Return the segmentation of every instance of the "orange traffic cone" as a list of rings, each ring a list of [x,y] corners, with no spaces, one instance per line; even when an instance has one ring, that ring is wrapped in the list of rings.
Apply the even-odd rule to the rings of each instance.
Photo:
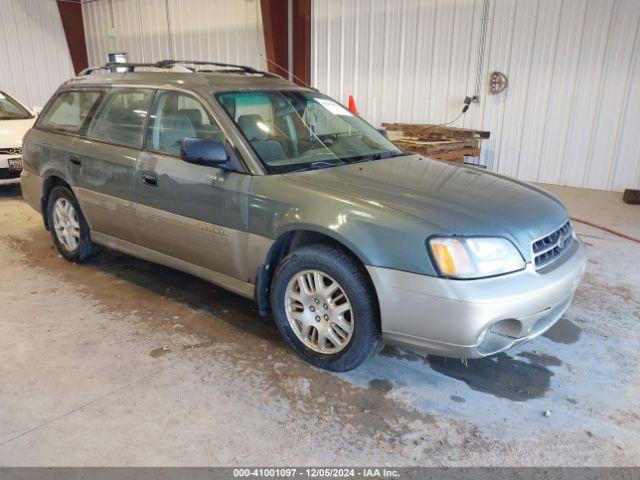
[[[349,98],[348,107],[351,112],[357,115],[359,115],[359,113],[357,109],[353,95],[349,95]]]

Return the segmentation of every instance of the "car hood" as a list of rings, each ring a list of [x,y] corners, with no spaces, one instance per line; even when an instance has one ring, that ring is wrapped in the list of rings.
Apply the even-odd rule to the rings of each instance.
[[[27,131],[31,128],[35,121],[34,117],[29,119],[3,120],[0,119],[0,148],[4,148],[21,147],[23,137]]]
[[[293,181],[304,183],[313,188],[333,191],[372,205],[386,207],[424,221],[428,230],[424,236],[439,234],[503,236],[511,239],[521,250],[526,259],[530,260],[531,242],[560,227],[568,219],[568,212],[556,197],[531,185],[513,179],[475,168],[438,161],[414,155],[406,156],[284,175]]]

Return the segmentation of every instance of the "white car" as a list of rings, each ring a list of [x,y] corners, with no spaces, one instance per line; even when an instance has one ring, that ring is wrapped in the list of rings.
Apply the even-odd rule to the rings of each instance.
[[[19,183],[22,169],[22,140],[25,134],[32,126],[35,120],[35,115],[23,105],[3,91],[0,90],[0,185],[15,183]]]

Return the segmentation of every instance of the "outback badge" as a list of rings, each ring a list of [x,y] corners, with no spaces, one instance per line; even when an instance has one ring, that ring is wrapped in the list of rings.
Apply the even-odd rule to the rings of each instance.
[[[206,223],[201,222],[199,225],[200,229],[204,231],[212,233],[223,236],[225,235],[225,230],[224,228],[217,225]]]

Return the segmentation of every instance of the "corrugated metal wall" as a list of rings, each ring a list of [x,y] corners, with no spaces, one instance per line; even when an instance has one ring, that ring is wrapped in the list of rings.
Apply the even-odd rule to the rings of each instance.
[[[260,68],[266,68],[262,23],[258,0],[94,0],[83,4],[84,25],[90,65],[101,65],[106,62],[108,53],[126,52],[129,61],[150,62],[168,58],[187,59],[199,59],[244,64]],[[107,32],[109,27],[115,27],[115,37],[108,37]]]
[[[61,83],[74,75],[73,69],[58,9],[55,0],[26,1],[22,0],[0,0],[0,90],[4,90],[17,98],[30,108],[34,106],[42,107]]]
[[[640,6],[639,0],[489,0],[480,104],[476,104],[454,125],[491,130],[492,139],[483,143],[482,164],[493,170],[526,180],[612,190],[640,187]],[[453,118],[460,112],[463,97],[474,94],[484,0],[314,0],[312,70],[314,86],[345,103],[349,94],[353,94],[364,117],[375,125],[386,122],[441,123]],[[506,91],[496,96],[487,95],[489,73],[495,69],[508,74],[510,85]]]

